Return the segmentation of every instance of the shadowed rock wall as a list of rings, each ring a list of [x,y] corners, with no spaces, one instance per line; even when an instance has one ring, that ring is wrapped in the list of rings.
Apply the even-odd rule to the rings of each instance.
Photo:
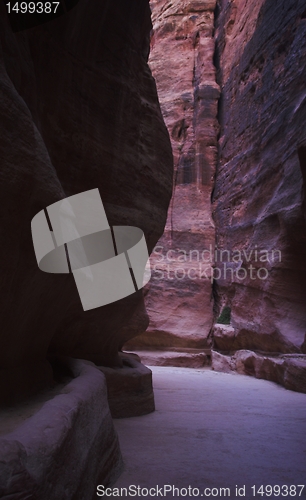
[[[108,406],[105,376],[89,361],[72,361],[71,357],[89,360],[99,365],[115,366],[120,364],[118,353],[124,342],[146,328],[148,320],[143,301],[142,290],[110,305],[84,312],[72,275],[48,274],[40,271],[37,265],[31,237],[31,220],[37,213],[58,200],[91,189],[99,189],[110,225],[128,225],[142,228],[150,252],[163,232],[172,189],[173,162],[169,138],[160,110],[155,83],[147,63],[151,25],[148,0],[119,0],[115,2],[103,2],[99,0],[81,0],[72,10],[54,21],[14,34],[7,19],[4,3],[0,2],[0,190],[1,204],[0,227],[1,242],[0,253],[1,272],[0,291],[0,399],[2,424],[1,439],[0,496],[4,498],[92,498],[98,484],[108,484],[120,474],[122,467],[120,449]],[[146,370],[144,380],[138,393],[139,373],[133,369],[134,399],[143,412],[154,409],[150,370]],[[125,395],[121,400],[120,415],[131,412],[131,400]],[[126,376],[120,388],[128,394],[130,371],[125,367]],[[64,378],[69,365],[69,382]],[[22,401],[17,406],[1,407]]]
[[[306,314],[306,263],[305,184],[306,106],[306,18],[304,1],[282,0],[276,4],[273,0],[260,1],[256,0],[220,0],[216,37],[216,61],[218,65],[218,82],[221,86],[219,158],[213,200],[217,247],[231,252],[230,259],[218,257],[217,266],[227,271],[217,281],[215,289],[219,310],[225,305],[231,306],[231,328],[215,328],[215,348],[225,351],[235,351],[241,349],[288,354],[305,352]],[[254,365],[249,371],[254,372]]]
[[[147,326],[147,319],[140,291],[118,302],[84,313],[72,275],[54,275],[41,272],[37,266],[31,238],[31,220],[35,214],[50,204],[70,195],[94,188],[99,188],[110,225],[128,225],[140,227],[144,231],[150,252],[163,232],[172,186],[172,157],[168,133],[164,125],[158,102],[155,83],[147,63],[151,25],[149,3],[145,0],[102,2],[95,0],[81,0],[75,8],[58,19],[32,29],[14,34],[9,26],[3,1],[0,5],[0,103],[1,113],[0,170],[1,187],[1,277],[0,394],[4,400],[33,391],[52,379],[52,370],[46,359],[48,348],[53,353],[88,359],[99,364],[116,365],[118,351],[125,340]],[[132,328],[127,327],[131,318]]]

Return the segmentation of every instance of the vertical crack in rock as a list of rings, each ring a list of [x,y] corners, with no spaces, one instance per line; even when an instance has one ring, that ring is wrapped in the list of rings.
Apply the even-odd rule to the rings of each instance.
[[[213,205],[215,186],[219,163],[219,154],[220,124],[220,111],[222,96],[222,92],[220,82],[220,59],[219,48],[216,37],[216,33],[219,20],[220,11],[221,9],[219,0],[217,0],[214,12],[214,26],[213,30],[214,46],[213,63],[215,67],[216,73],[216,82],[220,88],[220,94],[217,105],[217,114],[216,118],[218,123],[217,146],[217,151],[216,166],[214,175],[213,186],[211,194],[211,205]],[[220,305],[219,301],[218,288],[216,280],[213,280],[212,287],[212,293],[211,297],[213,302],[213,317],[215,322],[220,312]],[[215,222],[214,214],[212,210],[212,219],[215,225],[215,238],[217,235],[217,228]],[[210,333],[210,335],[213,344],[213,326]]]

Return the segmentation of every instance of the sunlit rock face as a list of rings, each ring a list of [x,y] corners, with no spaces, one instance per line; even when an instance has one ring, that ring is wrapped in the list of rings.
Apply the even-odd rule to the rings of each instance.
[[[94,361],[99,364],[112,365],[116,363],[118,350],[125,341],[147,326],[147,317],[142,304],[142,292],[135,293],[125,299],[84,313],[72,275],[54,275],[41,272],[38,268],[31,239],[31,220],[41,209],[65,197],[91,189],[99,189],[110,225],[127,225],[139,227],[144,231],[150,252],[162,234],[172,190],[172,157],[169,136],[160,111],[155,83],[147,63],[151,25],[149,3],[145,0],[106,2],[86,0],[58,19],[27,31],[13,34],[8,22],[3,1],[0,5],[0,75],[1,141],[0,146],[1,168],[1,267],[0,395],[5,400],[32,392],[52,379],[51,367],[46,361],[46,351]],[[128,324],[135,310],[136,315],[129,329]]]
[[[208,346],[213,314],[213,306],[210,275],[211,256],[215,235],[211,212],[211,195],[216,164],[218,127],[217,120],[217,104],[220,89],[216,83],[215,68],[213,63],[214,43],[213,34],[215,1],[176,1],[154,0],[150,3],[152,12],[153,26],[149,64],[155,77],[162,111],[170,136],[174,155],[175,173],[173,197],[169,208],[166,229],[151,257],[153,276],[149,285],[145,301],[150,320],[149,328],[145,334],[133,340],[133,344],[139,346],[179,347],[200,348]]]
[[[218,256],[217,266],[222,269],[222,276],[217,281],[216,293],[220,307],[228,304],[231,308],[231,321],[234,332],[230,329],[216,336],[215,347],[224,350],[248,349],[268,352],[293,353],[305,352],[306,312],[306,233],[305,216],[306,74],[306,24],[305,1],[282,0],[276,4],[273,0],[260,0],[234,1],[220,0],[216,36],[217,46],[216,61],[219,67],[218,78],[222,93],[219,118],[221,128],[219,144],[220,153],[213,199],[218,248],[230,251],[230,258]]]

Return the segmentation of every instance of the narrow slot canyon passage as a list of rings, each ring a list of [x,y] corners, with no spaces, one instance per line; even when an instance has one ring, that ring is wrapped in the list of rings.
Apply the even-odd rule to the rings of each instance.
[[[201,496],[206,488],[230,488],[229,498],[236,498],[235,487],[246,486],[245,498],[263,498],[259,495],[253,496],[251,486],[256,485],[258,490],[261,485],[290,485],[305,484],[306,447],[305,442],[306,422],[305,415],[306,395],[288,390],[272,382],[260,380],[251,377],[185,368],[152,367],[156,408],[155,412],[146,416],[114,420],[125,464],[125,470],[113,488],[128,488],[133,485],[144,488],[143,494],[134,498],[146,498],[146,488],[168,485],[182,489],[182,496],[168,491],[167,498],[194,498],[183,490],[191,486],[199,490]],[[223,493],[216,495],[215,489],[213,493],[216,498],[223,498]],[[300,497],[305,498],[305,489]],[[208,497],[212,495],[207,491]]]
[[[198,2],[170,2],[166,0],[150,0],[152,14],[151,49],[148,62],[156,83],[161,110],[169,133],[174,159],[173,191],[164,232],[151,253],[150,260],[152,275],[144,293],[149,322],[147,330],[127,341],[122,349],[137,353],[144,364],[195,368],[208,367],[221,372],[236,372],[277,382],[289,389],[306,392],[306,343],[305,186],[305,152],[302,146],[305,134],[305,97],[302,84],[305,53],[304,38],[305,24],[300,4],[294,14],[288,4],[275,20],[279,30],[273,30],[269,24],[274,7],[271,1],[229,2],[225,0]],[[293,31],[286,50],[283,40],[287,33],[283,23]],[[292,61],[296,61],[294,79],[291,74]],[[283,113],[278,112],[277,104],[282,99]]]
[[[63,0],[55,2],[0,2],[0,193],[2,213],[0,220],[0,308],[0,500],[93,500],[99,498],[228,498],[232,499],[306,498],[306,21],[304,0]]]
[[[140,486],[136,498],[153,497],[169,484],[168,498],[222,497],[268,498],[286,495],[286,485],[304,485],[306,478],[306,358],[305,354],[306,324],[305,310],[306,290],[305,247],[305,147],[297,148],[301,140],[297,122],[305,135],[305,99],[294,95],[293,87],[284,83],[292,59],[302,62],[306,49],[297,49],[304,29],[300,14],[290,17],[288,10],[283,15],[295,36],[286,49],[281,49],[281,34],[271,31],[269,22],[273,7],[271,1],[261,2],[175,2],[151,0],[153,26],[149,64],[156,82],[161,108],[170,137],[174,158],[174,185],[165,230],[151,255],[152,279],[145,291],[145,302],[150,320],[148,330],[125,344],[124,349],[136,353],[152,371],[156,412],[142,417],[115,420],[125,466],[123,474],[113,486],[115,493],[129,491],[130,485]],[[281,116],[274,107],[283,98],[284,112]],[[285,147],[286,139],[296,133],[297,141]],[[275,21],[281,32],[283,19],[279,14]],[[296,81],[300,81],[302,70],[296,68]],[[305,488],[301,487],[300,496],[306,498]],[[283,120],[288,114],[290,122],[287,127]],[[193,496],[188,487],[195,488]]]

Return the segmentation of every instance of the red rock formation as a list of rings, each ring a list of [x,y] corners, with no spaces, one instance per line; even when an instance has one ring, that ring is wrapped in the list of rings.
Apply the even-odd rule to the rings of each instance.
[[[67,196],[98,187],[111,225],[131,225],[143,228],[150,252],[163,232],[172,186],[172,158],[169,139],[160,111],[154,82],[147,64],[151,24],[149,6],[147,0],[109,3],[91,0],[80,3],[68,13],[55,20],[27,31],[13,34],[7,19],[3,2],[0,6],[0,47],[1,169],[1,258],[2,270],[1,289],[0,394],[5,400],[18,393],[24,395],[45,384],[52,376],[50,365],[46,361],[46,354],[51,345],[52,352],[88,359],[100,364],[113,365],[127,334],[122,329],[137,310],[137,328],[146,326],[147,318],[139,304],[142,299],[142,291],[121,301],[84,313],[72,276],[42,273],[37,267],[31,239],[31,218],[48,205]]]
[[[152,0],[151,4],[153,24],[152,46],[149,63],[156,81],[163,115],[170,134],[174,156],[175,168],[174,192],[164,233],[151,257],[153,274],[146,296],[146,306],[151,321],[146,333],[134,339],[128,346],[203,348],[209,345],[209,335],[212,324],[213,309],[210,275],[211,264],[209,250],[213,248],[215,235],[210,202],[216,163],[218,126],[216,117],[219,88],[216,82],[213,60],[214,46],[213,34],[215,0],[199,2],[192,0],[186,1]],[[206,250],[203,260],[202,251]]]
[[[215,347],[224,350],[245,349],[284,353],[305,352],[306,314],[306,232],[303,201],[305,190],[306,100],[306,36],[305,2],[281,1],[276,4],[273,0],[230,0],[220,0],[216,35],[219,70],[218,77],[222,92],[219,115],[221,130],[219,145],[220,155],[213,198],[218,248],[231,251],[230,262],[226,263],[227,275],[218,280],[216,290],[220,306],[229,305],[232,311],[232,330],[216,332]],[[219,257],[217,265],[223,269],[224,264]],[[254,268],[252,277],[249,269],[252,264]],[[273,255],[272,250],[281,252]],[[240,266],[240,275],[236,272]]]
[[[10,403],[36,392],[53,381],[54,374],[46,355],[78,357],[114,367],[119,360],[118,353],[125,341],[146,327],[147,319],[141,291],[117,302],[84,313],[72,275],[47,274],[38,270],[31,237],[31,220],[41,209],[65,197],[99,187],[110,225],[129,225],[139,227],[144,231],[150,252],[163,232],[172,189],[172,157],[169,136],[161,115],[155,84],[147,63],[151,24],[148,0],[105,2],[89,0],[79,2],[70,12],[55,20],[29,30],[13,34],[6,15],[4,3],[0,2],[0,102],[1,138],[0,142],[1,178],[1,269],[0,403]],[[92,499],[97,483],[106,484],[118,477],[121,466],[121,456],[108,405],[105,377],[96,367],[72,361],[72,382],[57,389],[62,392],[37,409],[35,405],[30,419],[26,411],[24,424],[16,426],[12,434],[6,429],[1,439],[0,498]],[[133,393],[133,405],[126,409],[129,413],[140,400],[142,413],[154,410],[150,371],[146,369],[140,383],[145,379],[142,399]],[[135,383],[135,368],[133,378],[128,375],[120,389],[124,391],[127,380]]]
[[[199,268],[195,251],[189,261],[191,251],[214,250],[214,222],[216,227],[216,251],[209,260],[215,261],[213,293],[217,311],[228,305],[231,309],[231,325],[222,327],[217,324],[213,330],[215,350],[231,352],[249,350],[283,354],[306,353],[306,266],[304,259],[306,252],[305,218],[306,150],[305,29],[305,6],[302,2],[282,1],[276,10],[272,0],[218,0],[216,30],[214,34],[214,2],[172,2],[152,0],[153,25],[150,65],[156,79],[162,110],[171,138],[175,162],[175,184],[165,232],[151,258],[154,274],[145,296],[151,323],[146,333],[134,339],[127,345],[142,348],[206,348],[209,344],[209,333],[212,322],[211,282],[200,278],[192,268]],[[216,177],[213,194],[213,223],[210,216],[212,180],[216,165],[217,111],[218,89],[212,57],[218,68],[218,82],[221,87],[218,118],[221,127]],[[254,369],[252,373],[259,377],[263,370]],[[278,380],[285,383],[284,373]],[[289,365],[293,359],[289,357],[285,362]],[[184,250],[188,258],[184,262]],[[189,279],[188,272],[195,278]]]

